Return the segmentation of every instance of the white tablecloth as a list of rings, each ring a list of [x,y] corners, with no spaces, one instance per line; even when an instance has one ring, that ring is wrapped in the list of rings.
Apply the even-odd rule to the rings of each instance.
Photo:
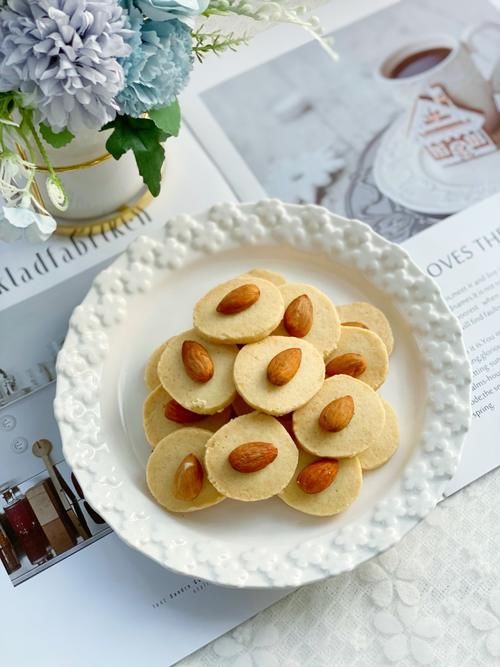
[[[440,667],[483,667],[500,664],[500,470],[497,469],[443,502],[395,547],[352,572],[302,588],[180,663],[180,667],[350,667],[394,665],[402,666],[429,665]]]

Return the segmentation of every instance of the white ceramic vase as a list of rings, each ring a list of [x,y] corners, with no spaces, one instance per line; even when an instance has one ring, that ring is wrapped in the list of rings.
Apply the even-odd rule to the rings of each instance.
[[[46,186],[48,173],[43,167],[37,171],[36,180],[44,204],[48,211],[59,219],[75,221],[89,221],[109,216],[127,204],[137,199],[144,190],[142,179],[139,175],[133,154],[129,151],[117,161],[106,151],[105,144],[110,132],[89,131],[80,132],[66,147],[58,149],[48,148],[47,152],[65,188],[69,201],[67,210],[62,212],[53,205],[48,195]]]

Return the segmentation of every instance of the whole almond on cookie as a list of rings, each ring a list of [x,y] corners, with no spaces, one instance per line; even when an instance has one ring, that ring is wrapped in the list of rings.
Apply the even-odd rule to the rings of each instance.
[[[230,291],[219,303],[216,309],[218,313],[226,315],[237,314],[247,309],[251,306],[256,303],[260,296],[260,289],[254,284],[244,284]]]
[[[198,414],[185,408],[174,399],[170,399],[164,406],[164,414],[166,418],[177,423],[184,424],[189,424],[194,423],[204,418],[205,415]]]
[[[306,294],[302,294],[291,301],[285,311],[283,323],[288,334],[295,337],[301,338],[308,334],[313,324],[313,305],[310,297]]]
[[[281,386],[288,383],[296,374],[300,366],[302,358],[302,350],[299,348],[289,348],[280,352],[273,357],[269,363],[267,369],[267,377],[270,383],[277,386]]]
[[[177,469],[174,480],[174,494],[177,499],[187,501],[194,500],[200,493],[203,485],[204,473],[203,467],[197,457],[193,454],[189,454],[181,462]]]
[[[266,467],[275,460],[278,454],[278,450],[273,444],[264,442],[249,442],[236,447],[229,455],[228,460],[233,469],[242,473],[251,473],[261,470]]]
[[[320,493],[331,485],[337,475],[339,464],[336,459],[319,459],[305,467],[297,477],[297,483],[304,492],[308,494],[313,494]]]
[[[348,426],[354,414],[355,408],[352,396],[348,395],[336,399],[327,404],[323,409],[319,418],[319,424],[322,429],[329,432],[339,432]]]
[[[342,326],[354,327],[361,328],[367,330],[370,328],[361,322],[357,321],[348,321],[346,322],[341,322]]]
[[[203,345],[195,341],[187,340],[182,343],[182,358],[185,370],[191,379],[197,382],[204,383],[208,382],[213,377],[214,371],[214,365],[209,353]]]
[[[356,378],[360,377],[367,370],[367,364],[363,355],[356,353],[347,353],[331,359],[326,366],[326,377],[343,374]]]

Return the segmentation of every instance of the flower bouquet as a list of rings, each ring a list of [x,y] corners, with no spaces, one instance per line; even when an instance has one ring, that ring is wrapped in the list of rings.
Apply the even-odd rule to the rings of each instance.
[[[37,195],[35,176],[38,164],[47,175],[46,190],[54,207],[64,212],[68,204],[68,197],[49,156],[50,150],[63,148],[82,132],[108,130],[106,150],[117,160],[129,151],[133,153],[141,179],[154,197],[160,192],[165,140],[179,133],[181,115],[177,97],[187,83],[194,63],[208,54],[235,48],[247,41],[246,35],[209,27],[212,16],[219,16],[218,25],[232,15],[255,21],[293,22],[318,35],[318,21],[304,16],[307,7],[293,6],[288,2],[247,2],[243,0],[37,0],[7,0],[0,4],[0,238],[11,240],[18,238],[46,239],[55,229],[56,223]]]

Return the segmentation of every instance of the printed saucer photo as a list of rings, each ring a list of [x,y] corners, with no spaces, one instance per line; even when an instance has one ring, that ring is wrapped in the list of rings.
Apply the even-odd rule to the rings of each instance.
[[[98,275],[84,300],[73,312],[65,342],[57,361],[57,391],[54,405],[66,459],[79,481],[86,499],[126,543],[171,570],[226,586],[256,588],[290,588],[350,570],[395,544],[442,500],[444,489],[455,472],[469,425],[471,373],[459,324],[444,301],[435,282],[422,272],[402,248],[383,239],[362,222],[339,217],[318,206],[287,205],[275,199],[251,204],[222,203],[199,215],[183,215],[169,221],[157,237],[138,237],[114,263]],[[285,276],[290,282],[314,285],[338,305],[368,301],[386,314],[395,340],[388,377],[379,394],[393,406],[400,423],[400,447],[384,467],[366,472],[358,499],[345,512],[333,517],[310,516],[296,511],[275,497],[251,503],[227,499],[199,512],[171,513],[156,503],[146,484],[145,468],[152,449],[143,435],[142,408],[148,391],[144,383],[144,367],[153,350],[170,337],[191,328],[193,305],[215,286],[257,267],[267,267]]]
[[[493,195],[499,190],[500,172],[500,150],[496,149],[456,165],[445,167],[436,164],[423,145],[411,139],[407,133],[407,118],[401,115],[386,131],[381,141],[374,163],[374,176],[377,186],[384,195],[410,209],[431,215],[447,215],[460,211]]]

